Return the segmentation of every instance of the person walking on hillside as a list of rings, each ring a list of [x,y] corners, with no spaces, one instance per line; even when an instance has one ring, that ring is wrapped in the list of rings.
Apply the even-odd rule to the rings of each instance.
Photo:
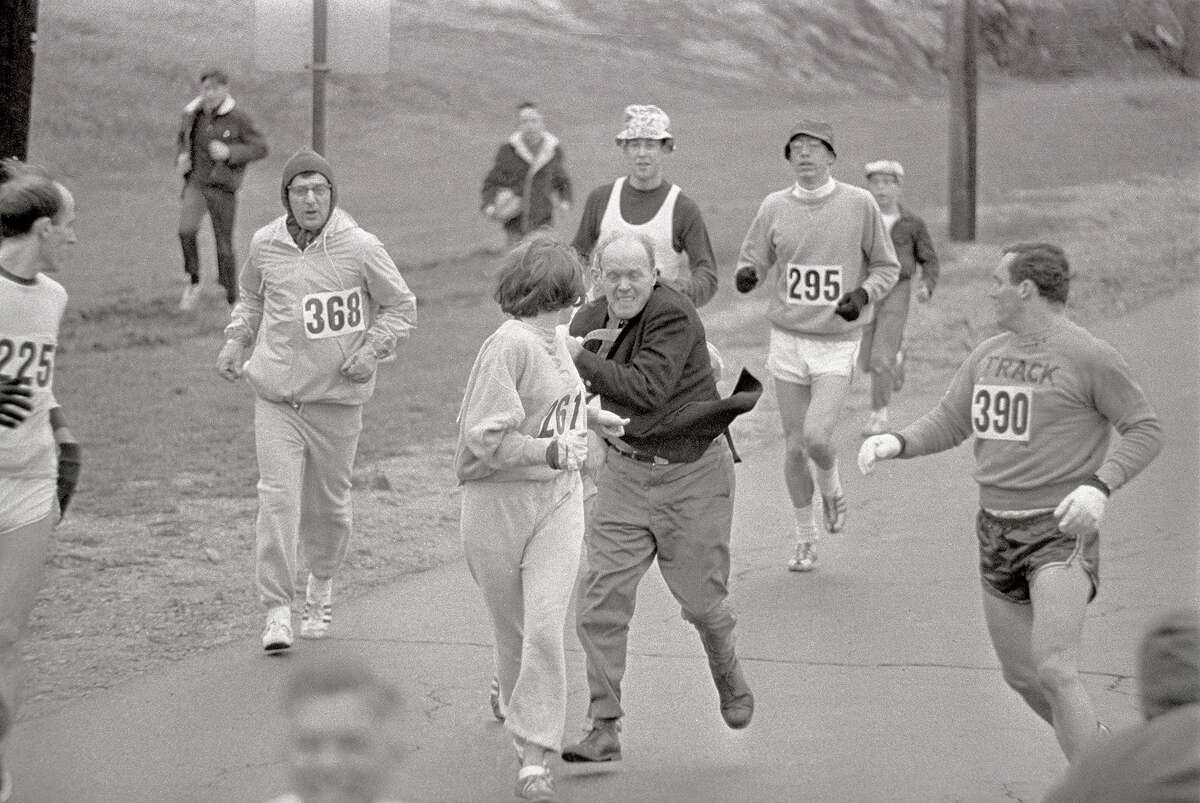
[[[483,343],[469,376],[460,414],[455,469],[463,488],[461,525],[467,564],[484,597],[494,630],[498,690],[492,706],[513,736],[520,763],[515,794],[522,800],[556,800],[547,759],[561,750],[567,693],[564,627],[579,565],[584,524],[580,469],[587,455],[587,429],[592,426],[611,438],[622,435],[624,420],[617,414],[585,405],[583,384],[568,351],[562,326],[585,291],[582,266],[572,248],[548,236],[534,235],[509,252],[498,275],[494,298],[510,317]]]
[[[180,309],[192,310],[199,301],[201,282],[197,234],[205,213],[209,215],[214,235],[219,281],[225,291],[227,301],[231,306],[237,301],[237,282],[233,234],[236,212],[236,194],[242,183],[247,164],[268,155],[267,144],[244,109],[240,108],[229,91],[229,78],[222,69],[210,69],[200,76],[201,93],[185,106],[177,137],[176,170],[184,179],[178,232],[182,250],[184,271],[189,281],[181,297]]]
[[[518,128],[498,149],[493,166],[484,180],[481,192],[481,209],[485,215],[501,223],[510,247],[533,230],[552,227],[555,208],[564,213],[569,211],[572,200],[571,182],[565,168],[565,154],[558,138],[547,130],[540,109],[532,101],[523,101],[518,107]]]
[[[833,179],[830,171],[836,158],[832,126],[825,121],[803,120],[791,127],[783,151],[798,180],[790,187],[770,194],[763,200],[741,246],[735,277],[737,291],[747,293],[768,278],[771,297],[766,316],[772,325],[766,366],[773,376],[785,441],[784,479],[794,509],[796,532],[795,552],[787,568],[803,573],[815,569],[817,533],[813,509],[814,491],[820,491],[826,532],[837,533],[843,529],[848,507],[842,488],[833,436],[850,387],[863,327],[872,321],[877,305],[893,288],[901,269],[877,203],[868,191]]]
[[[1049,243],[1022,243],[1006,247],[992,276],[989,294],[1002,333],[980,343],[962,364],[938,406],[901,430],[866,438],[857,457],[860,470],[869,474],[879,460],[917,457],[950,449],[973,435],[980,509],[976,519],[985,620],[1006,681],[1036,714],[1052,725],[1067,760],[1074,761],[1101,733],[1093,704],[1079,676],[1080,647],[1087,606],[1099,589],[1099,527],[1110,496],[1144,469],[1160,451],[1162,435],[1159,421],[1120,353],[1065,317],[1071,272],[1064,250]],[[1115,449],[1107,453],[1112,428],[1120,434]]]
[[[627,174],[592,191],[587,198],[573,245],[584,260],[588,260],[596,243],[619,233],[634,233],[646,236],[653,244],[660,280],[685,294],[697,309],[708,303],[716,292],[718,281],[710,237],[698,205],[664,177],[665,160],[674,150],[675,142],[666,113],[655,105],[630,105],[625,108],[624,126],[616,136],[616,144],[621,150],[627,166]],[[603,296],[603,290],[592,277],[591,299]]]
[[[859,356],[859,367],[871,377],[871,414],[862,431],[864,435],[880,434],[888,429],[888,406],[893,392],[901,390],[904,380],[903,335],[909,311],[912,281],[920,271],[920,284],[915,295],[919,302],[926,303],[930,300],[939,277],[939,262],[925,222],[900,203],[904,173],[903,165],[893,160],[876,160],[865,165],[865,175],[871,192],[877,202],[900,264],[899,278],[891,291],[878,302],[874,318],[863,327]]]
[[[587,563],[577,604],[577,631],[586,657],[591,727],[584,740],[563,750],[563,760],[582,762],[619,760],[622,756],[618,730],[624,712],[621,685],[625,670],[628,628],[634,612],[637,586],[654,561],[681,608],[682,617],[697,629],[718,695],[720,715],[731,729],[747,728],[754,712],[754,696],[744,676],[735,648],[736,618],[728,600],[734,471],[730,447],[722,436],[735,417],[755,407],[762,386],[745,371],[728,399],[720,399],[713,375],[702,321],[686,296],[657,278],[654,243],[642,233],[618,232],[598,244],[593,259],[604,295],[582,307],[571,320],[568,345],[587,389],[600,395],[602,407],[628,419],[623,437],[605,436],[609,447],[598,477],[599,490],[586,527]],[[614,341],[592,336],[603,330],[620,330]]]
[[[416,301],[379,239],[359,227],[352,217],[337,206],[337,184],[328,161],[312,151],[301,150],[290,158],[283,169],[281,193],[285,214],[255,232],[240,278],[240,291],[217,362],[218,374],[232,382],[245,375],[255,393],[255,437],[259,468],[256,561],[256,578],[261,601],[268,609],[262,647],[269,652],[285,649],[292,645],[291,606],[295,593],[297,549],[301,549],[309,568],[300,636],[314,638],[326,636],[332,617],[332,579],[345,554],[351,534],[351,473],[362,422],[362,408],[374,392],[377,366],[416,325]],[[250,359],[243,364],[245,348],[254,347]]]
[[[13,793],[13,779],[4,764],[4,749],[17,717],[22,670],[20,644],[43,577],[43,569],[53,529],[69,501],[79,472],[80,449],[52,392],[60,325],[67,302],[66,290],[46,273],[59,269],[65,249],[75,243],[75,201],[66,187],[31,168],[15,161],[0,162],[0,801],[7,801]]]

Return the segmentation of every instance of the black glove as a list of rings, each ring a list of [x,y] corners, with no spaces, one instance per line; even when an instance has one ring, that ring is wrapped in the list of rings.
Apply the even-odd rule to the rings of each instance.
[[[843,295],[839,300],[834,312],[847,321],[855,321],[869,301],[869,296],[863,288],[859,287]]]
[[[759,280],[755,267],[747,265],[737,270],[735,274],[735,285],[738,292],[743,293],[751,292],[757,285]]]
[[[32,400],[32,389],[27,385],[20,382],[17,378],[0,375],[0,426],[13,429],[23,422],[33,407]]]
[[[81,452],[80,445],[75,442],[66,442],[59,444],[58,451],[57,497],[60,511],[60,516],[64,514],[76,488],[80,474],[81,464]]]

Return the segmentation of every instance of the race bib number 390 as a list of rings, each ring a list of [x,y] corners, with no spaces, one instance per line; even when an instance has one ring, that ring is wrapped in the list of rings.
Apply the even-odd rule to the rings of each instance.
[[[1026,386],[975,385],[972,398],[972,429],[978,438],[1026,442],[1030,441],[1030,425],[1032,410],[1032,388]]]
[[[805,265],[788,263],[786,274],[786,300],[789,304],[802,305],[826,305],[835,304],[843,293],[842,265]]]
[[[306,335],[310,339],[321,339],[364,330],[366,324],[361,286],[348,289],[307,295],[302,300],[302,317]]]

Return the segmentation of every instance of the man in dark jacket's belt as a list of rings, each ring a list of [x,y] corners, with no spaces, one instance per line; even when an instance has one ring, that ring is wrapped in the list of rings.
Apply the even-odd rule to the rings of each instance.
[[[620,233],[598,244],[592,256],[605,295],[580,309],[569,328],[576,339],[595,330],[620,329],[613,341],[569,339],[567,343],[586,387],[601,398],[602,406],[629,419],[623,439],[612,441],[597,481],[599,491],[586,532],[587,567],[580,593],[577,631],[586,655],[592,728],[583,741],[562,751],[566,761],[604,761],[621,759],[618,722],[623,713],[620,686],[626,663],[627,633],[640,580],[657,555],[662,576],[681,606],[683,617],[698,629],[719,695],[721,715],[732,729],[749,725],[755,703],[736,656],[734,640],[735,615],[727,603],[734,482],[733,462],[724,432],[735,417],[754,407],[762,386],[745,371],[729,399],[718,397],[703,326],[690,300],[671,287],[658,283],[653,244],[643,235]]]

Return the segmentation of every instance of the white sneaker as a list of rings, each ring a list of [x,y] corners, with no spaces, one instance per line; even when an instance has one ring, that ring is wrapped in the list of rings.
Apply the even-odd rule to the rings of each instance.
[[[186,286],[182,294],[179,305],[180,311],[191,311],[196,307],[201,295],[201,285],[198,283],[191,283]]]
[[[325,637],[331,624],[332,614],[331,596],[332,588],[332,578],[324,581],[319,580],[310,573],[307,584],[306,599],[302,613],[300,637],[310,639],[319,639]]]
[[[0,803],[6,803],[11,799],[13,792],[13,782],[11,774],[4,768],[0,768]]]
[[[794,556],[789,560],[788,567],[789,571],[798,572],[808,572],[814,570],[817,559],[815,543],[802,541],[797,543]]]
[[[864,425],[861,434],[867,436],[882,434],[888,431],[888,415],[886,407],[879,410],[873,410]]]
[[[293,638],[291,623],[291,612],[288,606],[279,606],[271,609],[268,614],[262,640],[264,651],[273,652],[287,649],[292,646]]]

